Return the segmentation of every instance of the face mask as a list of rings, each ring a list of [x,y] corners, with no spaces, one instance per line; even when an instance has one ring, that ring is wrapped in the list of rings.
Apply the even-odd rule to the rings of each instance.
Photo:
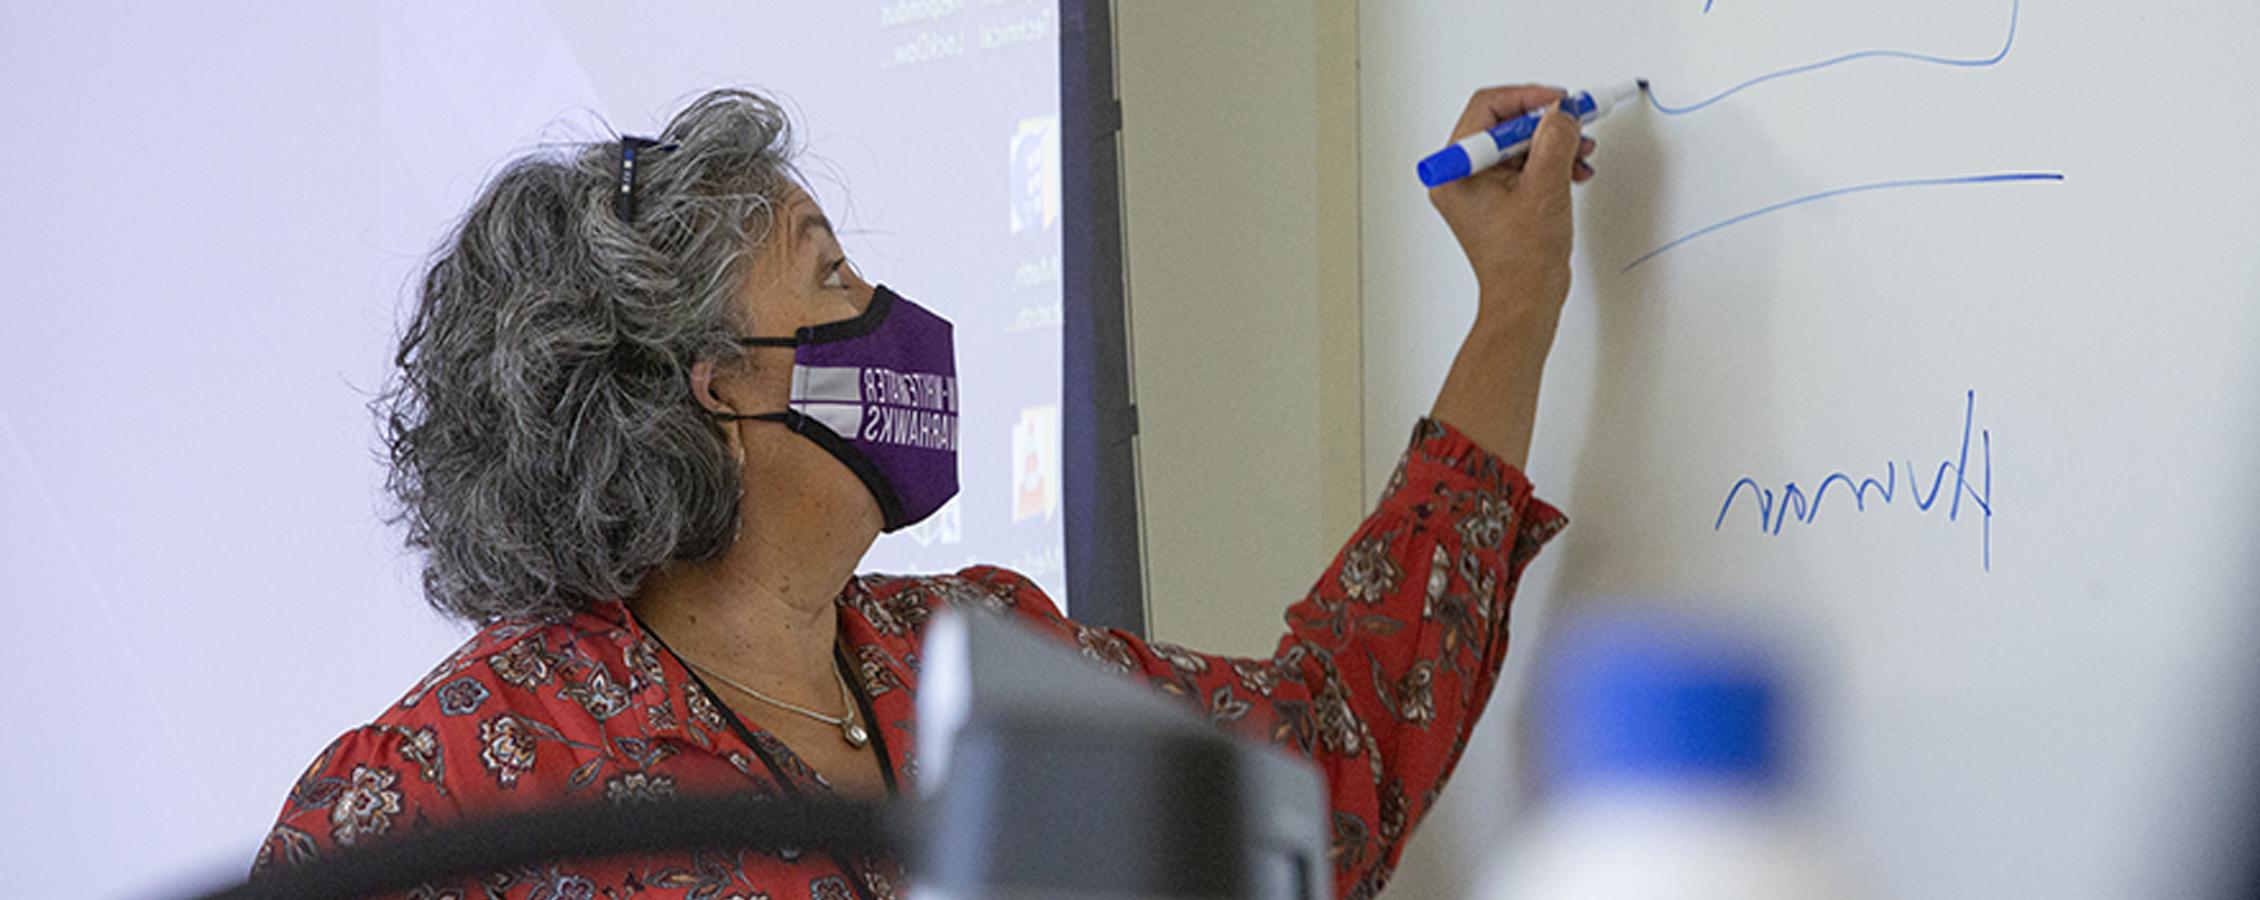
[[[789,412],[750,415],[716,414],[721,419],[775,421],[814,442],[853,471],[877,500],[888,532],[912,525],[932,514],[957,493],[958,397],[952,326],[947,320],[879,285],[866,309],[854,319],[801,328],[791,338],[739,338],[738,344],[757,347],[795,347]]]

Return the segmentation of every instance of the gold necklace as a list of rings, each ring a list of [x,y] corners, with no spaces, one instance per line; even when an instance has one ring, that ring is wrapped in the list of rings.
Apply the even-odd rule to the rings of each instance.
[[[860,750],[869,743],[869,733],[854,720],[855,706],[847,682],[835,665],[834,672],[840,686],[846,712],[839,716],[831,716],[794,704],[774,698],[678,654],[678,658],[691,668],[768,704],[839,728],[843,739],[852,747]]]

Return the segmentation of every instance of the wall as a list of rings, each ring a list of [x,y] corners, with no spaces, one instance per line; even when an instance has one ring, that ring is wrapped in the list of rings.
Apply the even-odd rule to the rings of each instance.
[[[1365,342],[1371,327],[1366,292],[1392,290],[1362,271],[1360,8],[1352,1],[1215,4],[1176,0],[1116,3],[1117,80],[1123,104],[1123,196],[1144,515],[1150,635],[1212,652],[1267,655],[1281,632],[1280,610],[1304,592],[1363,516],[1441,380],[1441,366],[1425,378],[1426,389],[1379,394],[1370,384]],[[1504,696],[1494,703],[1439,812],[1411,843],[1388,892],[1393,897],[1450,897],[1464,891],[1497,833],[1476,820],[1494,807],[1467,795],[1498,793],[1510,778],[1503,728],[1518,702]],[[1418,382],[1393,355],[1387,384]]]
[[[1280,610],[1303,594],[1362,517],[1369,495],[1361,475],[1363,414],[1357,262],[1355,6],[1349,2],[1219,4],[1171,0],[1115,3],[1118,84],[1123,106],[1123,199],[1151,633],[1219,653],[1266,654],[1282,630]]]

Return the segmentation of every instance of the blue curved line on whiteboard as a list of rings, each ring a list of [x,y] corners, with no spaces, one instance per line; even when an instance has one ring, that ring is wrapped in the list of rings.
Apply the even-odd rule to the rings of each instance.
[[[1852,62],[1871,59],[1899,59],[1952,67],[1975,68],[1996,66],[2005,60],[2015,44],[2019,24],[2021,0],[2012,0],[2012,12],[2007,39],[1999,52],[1989,57],[1973,59],[1947,57],[1894,50],[1875,50],[1858,52],[1762,75],[1744,82],[1699,102],[1684,106],[1666,105],[1651,89],[1649,96],[1652,106],[1658,111],[1667,115],[1685,115],[1702,110],[1738,93],[1768,82]],[[1711,8],[1706,4],[1705,13]]]
[[[1715,232],[1773,213],[1803,205],[1852,194],[1890,190],[1948,186],[1960,186],[2028,182],[2063,182],[2066,176],[2059,172],[2013,172],[1969,176],[1876,182],[1825,191],[1773,204],[1696,230],[1657,247],[1626,265],[1620,272],[1628,272],[1669,251]]]

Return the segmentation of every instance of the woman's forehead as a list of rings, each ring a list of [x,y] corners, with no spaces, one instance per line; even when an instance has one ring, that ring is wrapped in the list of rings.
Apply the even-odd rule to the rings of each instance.
[[[822,211],[812,196],[796,184],[788,184],[784,195],[774,208],[775,213],[769,227],[756,246],[757,257],[772,264],[781,264],[794,257],[808,240],[806,235],[812,220],[825,221]]]
[[[789,189],[785,206],[786,211],[780,222],[787,237],[786,245],[796,247],[804,242],[816,240],[818,230],[829,236],[833,230],[821,207],[811,195],[795,183]]]
[[[784,196],[787,219],[795,219],[817,208],[813,197],[797,183],[788,182]]]
[[[786,224],[797,228],[800,221],[810,216],[823,217],[822,209],[812,194],[796,182],[789,182],[785,197]]]

